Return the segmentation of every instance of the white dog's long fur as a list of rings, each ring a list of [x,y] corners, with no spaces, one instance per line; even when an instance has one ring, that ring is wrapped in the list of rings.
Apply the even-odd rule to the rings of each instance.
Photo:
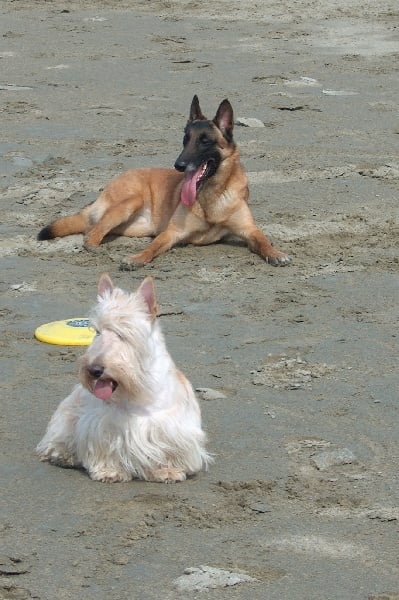
[[[41,460],[66,467],[84,467],[92,479],[107,482],[127,481],[137,478],[153,481],[180,481],[206,467],[211,459],[205,449],[205,435],[201,427],[200,409],[191,385],[184,375],[177,369],[168,352],[156,317],[157,309],[153,279],[147,276],[136,293],[130,295],[114,287],[108,275],[104,274],[100,279],[97,304],[92,319],[97,335],[81,360],[80,383],[59,406],[50,421],[45,435],[36,448]],[[96,386],[106,390],[98,392]]]

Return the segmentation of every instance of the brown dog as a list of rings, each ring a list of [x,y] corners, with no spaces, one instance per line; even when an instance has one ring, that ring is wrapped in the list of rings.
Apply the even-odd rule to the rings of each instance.
[[[260,229],[256,226],[248,206],[248,182],[240,162],[239,153],[233,138],[233,110],[227,98],[221,103],[213,121],[206,119],[200,109],[198,97],[194,95],[183,141],[183,150],[175,163],[175,169],[131,169],[110,182],[95,201],[74,215],[61,218],[41,230],[37,239],[44,240],[80,233],[85,235],[85,247],[89,249],[98,246],[106,235],[110,233],[132,237],[155,236],[154,240],[141,252],[127,259],[127,263],[139,266],[148,263],[177,244],[208,245],[230,235],[243,239],[251,250],[273,265],[286,265],[291,261],[287,255],[274,249]]]

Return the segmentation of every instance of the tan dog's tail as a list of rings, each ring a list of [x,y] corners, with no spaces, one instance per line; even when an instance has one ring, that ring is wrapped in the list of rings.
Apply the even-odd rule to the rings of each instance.
[[[59,237],[63,237],[74,234],[83,233],[87,230],[87,215],[82,211],[71,216],[63,217],[55,221],[42,229],[36,238],[40,241],[53,239]]]

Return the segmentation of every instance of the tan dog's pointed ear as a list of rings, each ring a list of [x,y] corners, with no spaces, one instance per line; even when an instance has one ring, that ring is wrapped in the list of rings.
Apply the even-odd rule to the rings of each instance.
[[[215,117],[213,121],[219,129],[228,142],[231,142],[233,139],[234,117],[232,107],[228,99],[224,99],[219,106]]]
[[[197,120],[206,120],[206,118],[202,113],[199,103],[198,95],[194,95],[191,105],[190,109],[189,122],[191,122]]]
[[[148,275],[141,284],[138,290],[138,294],[139,292],[147,305],[149,314],[152,320],[156,318],[158,311],[158,306],[156,297],[154,279]]]
[[[103,273],[100,278],[99,280],[98,287],[98,293],[99,297],[103,298],[106,292],[111,293],[113,292],[114,286],[112,281],[108,273]]]

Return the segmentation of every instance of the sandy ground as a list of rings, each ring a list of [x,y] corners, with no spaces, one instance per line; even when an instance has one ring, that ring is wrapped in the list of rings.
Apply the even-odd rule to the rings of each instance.
[[[226,588],[215,570],[215,585],[198,581],[208,599],[327,600],[397,599],[399,595],[398,540],[398,291],[399,230],[398,177],[399,16],[397,0],[246,1],[4,1],[0,3],[1,221],[0,225],[1,513],[0,599],[173,599],[197,597],[199,592],[182,589],[185,568],[205,566],[250,575],[254,580]],[[106,269],[124,289],[134,289],[146,273],[156,277],[163,327],[171,354],[196,387],[214,390],[201,399],[203,419],[216,460],[210,471],[179,485],[136,483],[107,485],[92,482],[84,473],[40,464],[33,452],[53,411],[76,382],[76,360],[83,350],[45,345],[34,340],[33,331],[42,322],[86,314],[94,302],[99,274]],[[180,150],[183,129],[193,94],[198,93],[204,113],[211,117],[224,96],[231,100],[237,117],[258,118],[265,127],[236,127],[235,134],[251,184],[251,207],[258,223],[278,248],[292,254],[292,267],[271,268],[239,243],[175,249],[140,271],[120,271],[120,260],[149,241],[115,239],[93,254],[83,251],[81,237],[38,243],[35,238],[40,228],[58,215],[69,213],[90,201],[111,177],[131,166],[172,165]]]

